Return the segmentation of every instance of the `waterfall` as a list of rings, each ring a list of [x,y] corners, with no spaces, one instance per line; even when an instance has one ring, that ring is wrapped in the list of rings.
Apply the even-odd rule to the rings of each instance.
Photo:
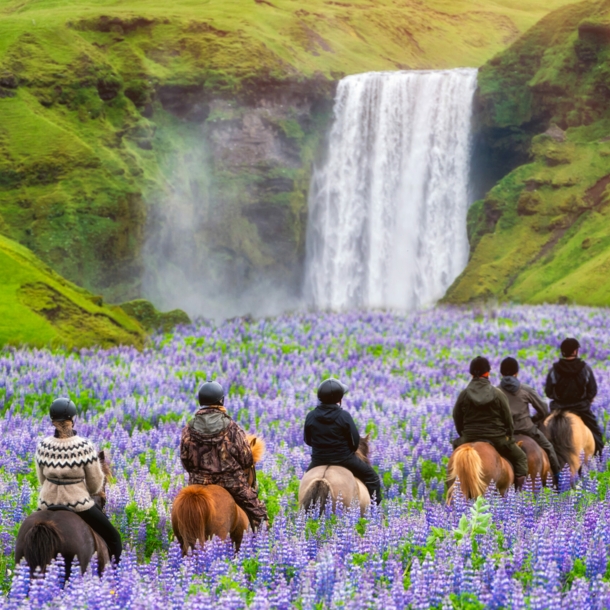
[[[338,85],[327,159],[314,173],[310,187],[304,291],[308,305],[324,309],[379,307],[406,310],[431,304],[441,297],[467,263],[469,249],[466,231],[466,216],[469,203],[469,183],[471,144],[470,129],[473,97],[478,73],[474,68],[438,71],[411,71],[359,74],[342,79]]]

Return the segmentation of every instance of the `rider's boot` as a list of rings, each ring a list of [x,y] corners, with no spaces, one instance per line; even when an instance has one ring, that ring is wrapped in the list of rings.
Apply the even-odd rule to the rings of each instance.
[[[515,477],[515,481],[514,482],[515,488],[517,491],[522,489],[524,485],[526,480],[526,476],[517,476],[519,477]]]

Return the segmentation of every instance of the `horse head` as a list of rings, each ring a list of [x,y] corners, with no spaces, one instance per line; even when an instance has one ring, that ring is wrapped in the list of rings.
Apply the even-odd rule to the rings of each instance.
[[[359,446],[356,452],[356,456],[361,460],[366,463],[370,465],[369,453],[370,449],[369,443],[370,439],[370,432],[365,436],[360,438]]]
[[[251,448],[254,462],[253,466],[247,469],[248,484],[255,489],[259,489],[256,478],[256,470],[255,465],[262,460],[265,450],[265,442],[260,438],[254,435],[246,435],[247,440]]]
[[[104,450],[101,450],[98,454],[98,458],[102,471],[104,475],[104,481],[103,485],[101,489],[98,493],[91,496],[96,505],[102,510],[104,509],[106,502],[106,497],[105,488],[107,484],[109,479],[112,475],[110,463],[106,458]]]

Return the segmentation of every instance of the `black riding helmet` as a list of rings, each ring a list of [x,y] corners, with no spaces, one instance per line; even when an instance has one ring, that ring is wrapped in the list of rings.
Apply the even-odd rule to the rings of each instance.
[[[51,405],[49,411],[51,420],[56,421],[62,421],[71,420],[76,416],[77,412],[75,404],[68,398],[61,397],[54,400]]]
[[[224,403],[224,389],[218,382],[207,382],[202,384],[198,392],[198,398],[200,406],[223,405]]]
[[[331,378],[322,382],[319,387],[317,392],[317,396],[321,403],[326,404],[336,404],[340,402],[348,389],[345,385],[336,379]]]

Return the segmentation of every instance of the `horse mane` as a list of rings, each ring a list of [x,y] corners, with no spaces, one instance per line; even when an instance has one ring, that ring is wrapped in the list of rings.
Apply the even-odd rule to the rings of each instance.
[[[190,548],[194,548],[198,540],[202,545],[206,538],[205,526],[207,521],[215,520],[216,514],[214,504],[211,499],[209,490],[205,486],[197,485],[189,485],[181,490],[174,500],[171,513],[172,525],[184,553]]]
[[[571,422],[564,412],[556,410],[552,417],[548,418],[545,424],[543,431],[553,446],[555,450],[559,463],[562,468],[566,463],[573,467],[575,463],[578,470],[578,456],[575,455],[574,438]]]
[[[369,443],[370,439],[370,433],[365,436],[360,438],[359,446],[355,454],[357,458],[369,465],[370,465],[369,453],[370,449]]]
[[[254,435],[248,434],[246,436],[247,440],[251,447],[253,456],[253,460],[255,464],[260,462],[263,458],[266,446],[264,440]]]
[[[457,448],[453,455],[447,475],[448,480],[453,480],[447,492],[447,504],[451,503],[455,486],[455,479],[459,478],[462,492],[465,497],[470,498],[474,498],[484,494],[486,486],[484,475],[483,463],[481,457],[474,447],[469,444],[465,444]]]
[[[32,574],[33,574],[38,566],[43,574],[48,565],[56,556],[63,541],[63,538],[57,525],[51,521],[40,521],[33,526],[26,534],[24,540],[24,556]]]

